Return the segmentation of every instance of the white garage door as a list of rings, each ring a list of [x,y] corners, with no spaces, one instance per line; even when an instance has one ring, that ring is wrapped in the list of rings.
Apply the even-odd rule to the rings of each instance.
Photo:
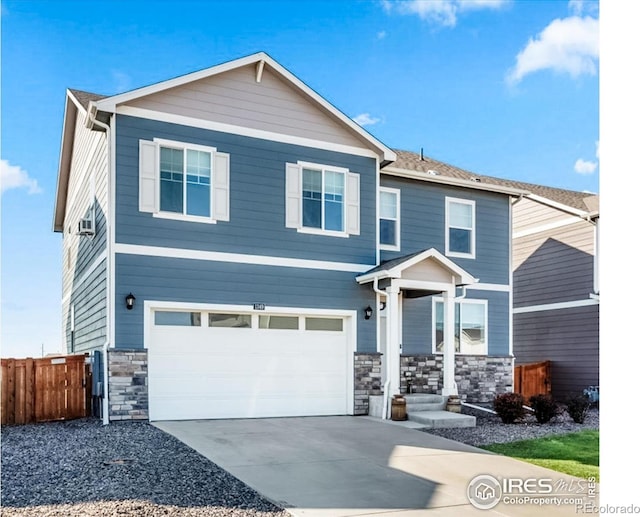
[[[208,311],[156,310],[149,312],[148,356],[149,420],[166,420],[334,415],[347,414],[349,409],[349,318],[341,316],[318,314],[247,313],[225,310]]]

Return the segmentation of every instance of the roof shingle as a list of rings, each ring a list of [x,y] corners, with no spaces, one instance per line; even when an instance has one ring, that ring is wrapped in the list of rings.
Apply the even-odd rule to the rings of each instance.
[[[524,182],[517,181],[477,174],[413,152],[394,149],[398,159],[388,166],[397,168],[428,173],[432,170],[436,175],[471,181],[476,181],[487,184],[525,190],[554,202],[589,213],[598,211],[599,195],[588,192],[580,192]]]

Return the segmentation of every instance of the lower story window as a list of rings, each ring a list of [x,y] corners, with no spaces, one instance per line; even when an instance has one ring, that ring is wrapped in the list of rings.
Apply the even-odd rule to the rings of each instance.
[[[484,355],[488,354],[487,335],[487,302],[483,300],[470,300],[463,302],[455,302],[454,340],[456,353],[471,355]],[[434,353],[443,353],[444,341],[444,302],[438,298],[434,303],[434,340]]]

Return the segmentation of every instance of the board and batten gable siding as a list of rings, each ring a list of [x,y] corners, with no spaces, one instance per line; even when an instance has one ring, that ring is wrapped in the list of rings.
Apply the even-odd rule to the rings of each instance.
[[[256,65],[247,65],[227,72],[163,91],[126,103],[130,107],[143,109],[281,134],[358,147],[368,147],[362,140],[333,117],[315,105],[293,87],[282,80],[265,65],[260,82],[256,81]]]
[[[376,230],[375,226],[376,202],[376,159],[328,151],[127,116],[118,115],[116,138],[116,243],[235,253],[375,265],[376,257]],[[213,147],[219,152],[230,154],[230,221],[211,224],[164,219],[139,211],[138,195],[139,183],[139,141],[158,138]],[[360,234],[345,238],[303,233],[285,226],[285,178],[286,164],[302,161],[346,168],[360,175]]]
[[[158,257],[152,257],[117,253],[116,258],[116,300],[123,299],[130,291],[136,295],[136,304],[133,310],[126,310],[124,303],[116,304],[116,323],[115,334],[116,348],[143,348],[143,305],[145,300],[214,304],[245,305],[250,313],[254,303],[265,303],[267,313],[271,307],[288,307],[312,309],[357,310],[357,350],[363,352],[376,352],[376,324],[374,319],[364,320],[364,307],[375,305],[375,295],[370,287],[357,284],[354,273],[316,269],[309,269]]]
[[[445,256],[445,225],[446,197],[450,197],[475,201],[475,259],[448,257],[453,261],[483,283],[509,285],[509,275],[510,234],[509,223],[510,199],[507,195],[483,191],[445,186],[427,182],[391,177],[381,174],[381,186],[400,189],[400,226],[401,232],[400,251],[381,251],[381,262],[433,247]]]
[[[514,308],[587,299],[594,289],[594,226],[581,218],[561,212],[558,220],[558,210],[525,199],[523,206],[518,202],[514,208],[514,218],[522,222],[523,218],[529,217],[537,222],[536,226],[520,224],[514,228],[513,253]],[[545,230],[548,224],[559,220],[571,223]],[[518,237],[518,231],[526,231],[525,235]],[[536,228],[544,230],[530,234]]]
[[[403,298],[402,354],[409,355],[431,354],[433,337],[432,329],[433,300],[439,296],[428,296],[417,298]],[[487,313],[488,326],[487,330],[488,342],[488,356],[509,356],[509,294],[505,292],[468,290],[465,298],[470,300],[475,299],[487,301]]]
[[[92,131],[84,127],[84,115],[79,112],[76,117],[74,135],[74,145],[72,153],[62,243],[62,329],[67,351],[71,351],[71,305],[74,305],[75,332],[73,352],[87,351],[102,346],[106,337],[106,261],[108,208],[107,195],[108,173],[108,152],[107,137],[104,132]],[[95,235],[91,237],[77,235],[79,219],[89,215],[93,203],[95,219]]]
[[[561,399],[582,392],[586,387],[599,385],[599,305],[565,308],[560,310],[538,311],[514,315],[514,354],[516,358],[516,365],[551,360],[551,386],[554,397]]]

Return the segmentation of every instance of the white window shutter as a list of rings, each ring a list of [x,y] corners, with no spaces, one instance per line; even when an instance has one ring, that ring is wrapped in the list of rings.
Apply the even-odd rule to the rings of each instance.
[[[220,221],[230,221],[230,204],[229,200],[230,190],[230,154],[224,153],[216,152],[214,156],[214,165],[212,187],[212,201],[213,205],[212,214],[213,219]]]
[[[348,173],[347,176],[346,201],[346,229],[348,234],[355,235],[360,235],[360,187],[359,174],[355,173]]]
[[[157,165],[157,147],[155,143],[151,141],[139,140],[139,212],[158,212],[158,189],[159,173]]]
[[[286,227],[293,228],[300,228],[302,224],[301,207],[302,185],[302,180],[301,167],[296,164],[286,163]]]

